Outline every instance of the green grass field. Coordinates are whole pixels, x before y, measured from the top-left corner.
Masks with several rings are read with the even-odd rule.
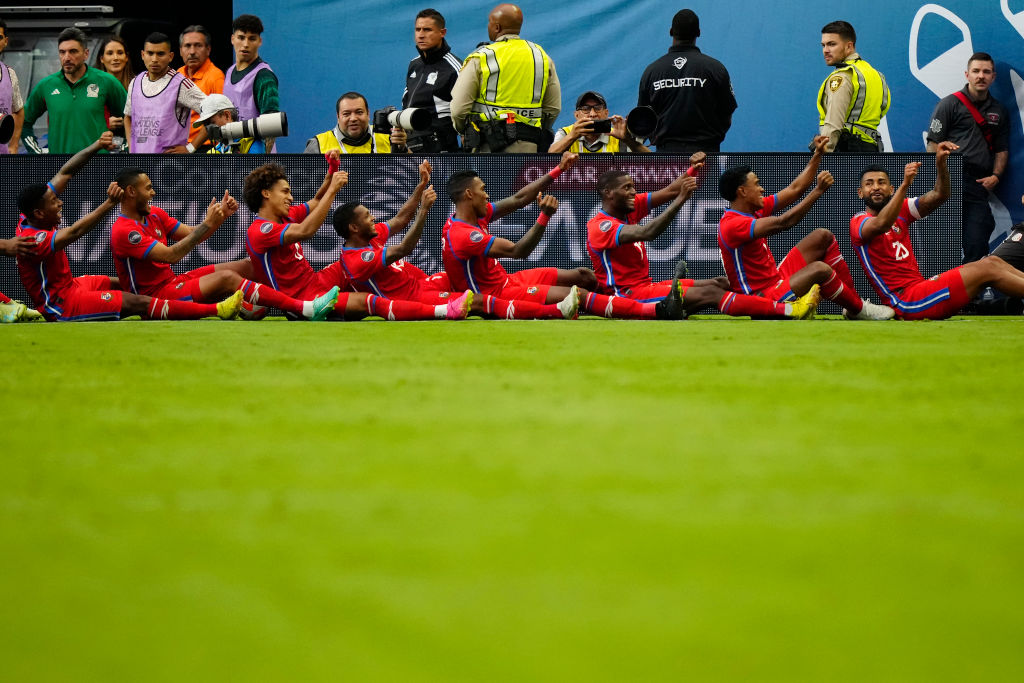
[[[0,388],[5,426],[0,471],[0,680],[14,681],[1024,681],[1024,411],[1022,401],[1024,318],[963,318],[939,323],[759,322],[719,319],[672,323],[626,321],[302,324],[280,321],[2,326],[7,361]]]

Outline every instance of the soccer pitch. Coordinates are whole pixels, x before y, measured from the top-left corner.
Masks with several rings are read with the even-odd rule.
[[[8,360],[0,386],[5,430],[0,468],[0,678],[6,681],[286,680],[291,681],[1007,681],[1024,679],[1024,473],[1021,387],[1024,318],[964,318],[930,323],[756,322],[715,318],[685,322],[602,321],[310,324],[285,321],[5,325],[0,330]]]

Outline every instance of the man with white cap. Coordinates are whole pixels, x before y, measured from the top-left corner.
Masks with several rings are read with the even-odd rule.
[[[194,128],[208,125],[223,126],[237,120],[238,110],[227,95],[221,94],[212,94],[207,96],[202,105],[197,119],[193,124]],[[195,151],[202,153],[219,154],[242,153],[266,153],[266,146],[264,141],[250,137],[225,141],[209,139]]]

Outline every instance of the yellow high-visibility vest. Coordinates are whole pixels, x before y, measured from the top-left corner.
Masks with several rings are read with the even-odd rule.
[[[609,135],[607,144],[597,151],[603,153],[616,153],[620,151],[620,140],[613,136]],[[594,151],[582,144],[582,137],[573,142],[571,146],[566,151],[573,153],[589,153]],[[568,135],[572,128],[572,126],[561,127],[561,131]]]
[[[522,39],[512,39],[495,42],[477,49],[466,58],[466,63],[474,59],[478,60],[481,74],[479,91],[473,106],[473,118],[480,121],[495,120],[506,120],[509,113],[513,114],[516,121],[540,128],[542,120],[541,107],[549,79],[551,59],[539,45]]]
[[[863,59],[855,59],[835,69],[822,83],[818,95],[819,126],[824,124],[826,116],[825,101],[825,93],[830,80],[838,74],[845,72],[852,82],[853,92],[844,120],[844,127],[866,142],[880,144],[880,135],[876,132],[881,120],[889,109],[891,101],[890,91],[883,75]]]
[[[320,146],[320,152],[325,153],[336,149],[342,154],[373,153],[391,153],[390,135],[374,132],[367,142],[359,146],[350,146],[340,142],[332,129],[319,134],[316,137]]]

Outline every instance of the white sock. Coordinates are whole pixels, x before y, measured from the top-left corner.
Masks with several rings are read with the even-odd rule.
[[[447,319],[447,305],[435,305],[435,319]]]
[[[312,318],[314,313],[313,308],[313,301],[304,301],[303,304],[302,313],[305,318],[310,319]]]
[[[792,307],[792,303],[785,303],[785,315],[789,317],[793,315]]]

